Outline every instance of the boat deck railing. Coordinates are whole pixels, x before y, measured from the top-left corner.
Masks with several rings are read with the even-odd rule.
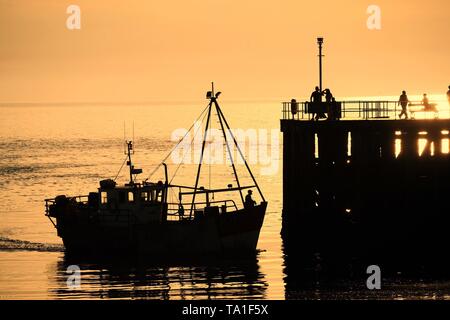
[[[180,213],[179,207],[180,203],[167,203],[167,220],[172,221],[189,220],[189,213],[191,206],[191,202],[181,203],[185,211],[183,216]],[[237,206],[234,200],[217,200],[219,201],[200,202],[196,202],[193,207],[194,211],[203,211],[207,205],[212,206],[218,206],[221,213],[224,209],[228,212],[229,209],[238,210]],[[114,216],[116,220],[120,217],[124,222],[129,221],[127,222],[132,223],[135,219],[131,210],[121,209],[121,215],[114,214],[114,215],[103,214],[101,215],[103,219],[108,219],[109,216]],[[67,197],[67,201],[74,201],[77,203],[85,205],[88,203],[88,196],[86,195],[79,196]],[[45,215],[53,222],[50,217],[50,206],[56,202],[55,198],[50,199],[45,199]],[[193,220],[194,216],[191,217]]]
[[[180,203],[168,203],[167,214],[167,220],[172,221],[189,220],[189,213],[191,206],[190,201],[185,203],[181,203],[184,209],[184,214],[182,215],[180,214],[179,207]],[[198,202],[194,203],[194,212],[196,211],[203,210],[207,205],[212,206],[218,206],[221,210],[225,209],[228,213],[228,209],[230,208],[234,210],[238,210],[238,209],[234,200],[219,200],[217,201],[210,201],[209,203],[205,202]],[[191,217],[193,220],[194,216]]]
[[[78,195],[80,196],[75,196],[67,197],[67,200],[70,201],[74,201],[77,203],[83,204],[87,204],[88,202],[88,195]],[[49,199],[45,199],[45,211],[47,216],[49,215],[50,205],[55,204],[56,202],[56,198],[51,198]]]
[[[400,120],[399,115],[402,109],[402,107],[398,105],[398,101],[389,101],[339,101],[334,105],[323,102],[319,103],[319,106],[324,110],[331,107],[339,106],[340,116],[337,120],[380,120],[384,119],[391,120]],[[311,107],[312,103],[308,102],[282,102],[282,120],[312,120],[315,116]],[[410,117],[414,119],[416,114],[420,114],[420,119],[434,119],[439,118],[439,110],[425,110],[425,107],[418,101],[410,102],[410,103],[407,109]]]

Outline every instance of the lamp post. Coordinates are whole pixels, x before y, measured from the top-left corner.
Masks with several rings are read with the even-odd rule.
[[[322,92],[322,56],[323,58],[322,51],[323,37],[318,37],[317,40],[317,42],[319,46],[319,84],[320,92]]]

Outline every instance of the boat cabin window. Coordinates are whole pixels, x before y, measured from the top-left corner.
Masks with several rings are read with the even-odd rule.
[[[107,192],[103,191],[101,193],[101,203],[103,204],[107,204],[108,202],[108,196]]]
[[[128,201],[130,202],[134,202],[134,193],[132,192],[128,192]]]

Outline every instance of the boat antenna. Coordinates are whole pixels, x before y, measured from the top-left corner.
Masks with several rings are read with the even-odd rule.
[[[130,180],[129,185],[133,185],[136,178],[138,174],[142,173],[142,169],[140,169],[134,168],[134,166],[132,162],[132,157],[130,156],[134,155],[135,150],[134,141],[134,120],[133,123],[132,130],[133,140],[129,141],[126,138],[126,123],[124,120],[124,145],[123,143],[124,149],[123,151],[125,155],[125,158],[116,175],[114,179],[112,180],[116,181],[122,169],[125,164],[130,167],[129,168],[129,174]],[[133,177],[134,174],[134,179]]]
[[[134,183],[133,176],[133,166],[131,157],[133,150],[133,142],[131,141],[126,141],[127,147],[127,155],[128,159],[127,164],[129,167],[130,184],[132,185]]]
[[[131,156],[134,155],[135,151],[135,134],[134,125],[134,121],[133,119],[132,126],[132,135],[133,139],[129,141],[126,141],[127,147],[127,157],[128,159],[127,164],[129,167],[130,185],[134,185],[136,178],[138,174],[142,173],[142,169],[138,169],[134,167]]]
[[[130,157],[134,154],[134,150],[133,141],[128,141],[126,142],[127,146],[127,157],[128,159],[127,164],[129,167],[130,185],[134,185],[134,180],[133,175],[137,175],[141,173],[142,173],[142,169],[139,169],[135,168],[132,162],[132,157]]]

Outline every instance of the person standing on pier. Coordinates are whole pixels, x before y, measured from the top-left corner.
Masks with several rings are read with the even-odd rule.
[[[422,104],[424,106],[424,110],[422,111],[428,111],[437,112],[436,104],[434,103],[430,103],[426,93],[423,95]]]
[[[429,104],[429,100],[426,93],[423,94],[422,104],[425,108],[426,109],[428,108]]]
[[[328,88],[324,90],[323,93],[325,96],[325,98],[327,106],[327,110],[328,120],[335,120],[334,113],[334,106],[332,102],[333,98],[333,96],[330,90]]]
[[[402,93],[399,99],[398,104],[399,105],[401,105],[402,109],[401,113],[399,114],[399,118],[401,119],[403,114],[404,116],[405,114],[405,119],[408,119],[407,108],[409,101],[407,96],[406,91],[402,91]]]
[[[293,121],[295,118],[296,113],[297,115],[298,109],[298,105],[296,99],[291,99],[291,109],[292,117]]]
[[[318,86],[316,86],[315,89],[316,90],[312,93],[310,98],[310,102],[320,105],[320,104],[322,101],[322,97],[323,93],[320,90]],[[313,120],[317,120],[320,118],[324,117],[326,116],[321,113],[312,113]]]

